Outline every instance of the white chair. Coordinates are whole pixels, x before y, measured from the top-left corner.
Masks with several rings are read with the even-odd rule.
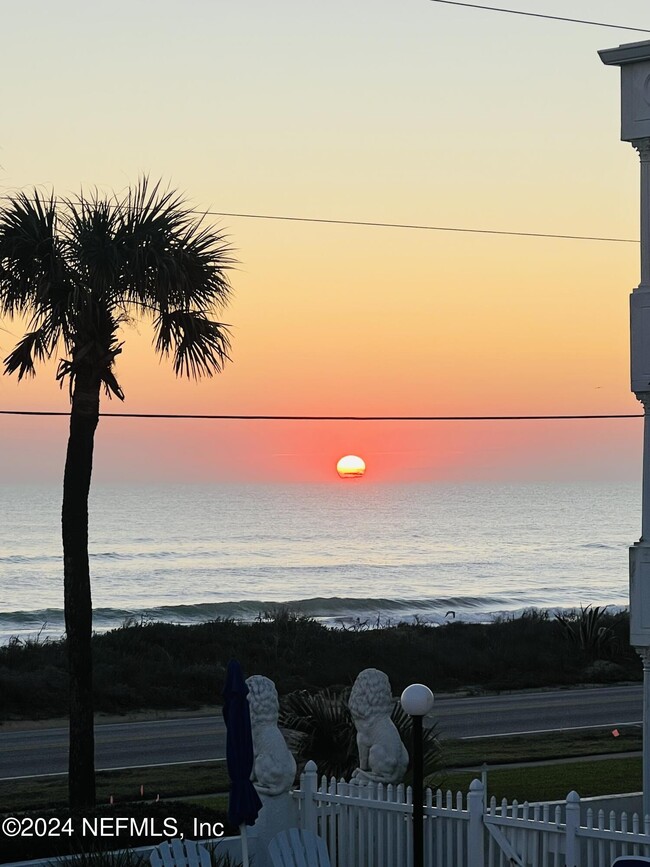
[[[192,840],[183,840],[176,838],[168,842],[164,842],[154,849],[150,856],[151,867],[211,867],[211,860],[208,850],[202,845]]]
[[[650,858],[642,856],[627,855],[618,857],[612,864],[612,867],[643,867],[650,864]]]
[[[294,828],[278,833],[269,843],[268,852],[272,867],[331,867],[328,851],[324,840],[310,831]]]

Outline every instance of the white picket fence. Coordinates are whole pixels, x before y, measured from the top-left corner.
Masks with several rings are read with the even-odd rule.
[[[575,791],[569,794],[564,805],[497,804],[495,798],[485,807],[483,787],[479,780],[474,780],[467,794],[426,790],[424,813],[424,854],[426,867],[607,867],[621,854],[650,855],[650,816],[642,823],[637,814],[632,815],[587,811],[585,826],[580,823],[580,800]],[[323,837],[328,845],[332,867],[412,867],[411,790],[403,786],[355,785],[323,777],[319,783],[315,763],[309,762],[301,779],[301,787],[292,793],[298,804],[301,827],[308,828]]]

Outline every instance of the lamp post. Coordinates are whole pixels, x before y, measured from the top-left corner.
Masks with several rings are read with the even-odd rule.
[[[412,719],[413,775],[412,798],[413,822],[412,826],[413,838],[413,867],[423,867],[423,741],[422,737],[423,725],[423,718],[431,711],[434,701],[433,693],[428,687],[422,684],[417,683],[409,685],[403,692],[400,699],[402,708]]]
[[[643,660],[643,814],[650,815],[650,58],[650,41],[622,45],[616,48],[598,51],[603,64],[621,66],[621,139],[631,143],[640,155],[640,261],[641,281],[630,296],[631,389],[644,408],[644,428],[641,539],[630,548],[630,643]]]

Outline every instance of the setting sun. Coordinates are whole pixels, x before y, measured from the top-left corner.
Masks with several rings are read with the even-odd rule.
[[[337,471],[340,477],[344,479],[353,479],[360,478],[364,475],[366,468],[365,462],[360,457],[353,455],[348,455],[341,458],[337,464]]]

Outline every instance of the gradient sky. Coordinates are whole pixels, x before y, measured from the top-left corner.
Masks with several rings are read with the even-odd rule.
[[[2,4],[4,44],[0,63],[3,127],[0,137],[0,194],[38,186],[65,194],[93,186],[119,192],[145,172],[185,192],[198,207],[220,211],[638,238],[638,157],[630,146],[619,141],[619,71],[601,65],[596,50],[643,38],[641,34],[448,6],[426,0],[252,0],[36,2]],[[234,299],[223,319],[233,324],[233,362],[221,376],[196,384],[175,380],[170,366],[154,357],[147,325],[127,331],[117,373],[128,398],[123,407],[104,400],[103,409],[136,412],[442,415],[638,412],[629,388],[628,295],[638,280],[638,245],[266,221],[230,217],[219,220],[238,252]],[[335,462],[348,451],[365,457],[369,480],[636,479],[640,475],[641,421],[486,423],[266,423],[103,420],[96,435],[97,480],[336,480]],[[0,473],[7,481],[60,480],[66,437],[66,419],[0,418]],[[511,0],[511,8],[648,27],[646,0]],[[0,409],[67,410],[68,401],[48,367],[27,383],[0,376]],[[3,323],[0,339],[2,357],[20,335],[18,324]]]

